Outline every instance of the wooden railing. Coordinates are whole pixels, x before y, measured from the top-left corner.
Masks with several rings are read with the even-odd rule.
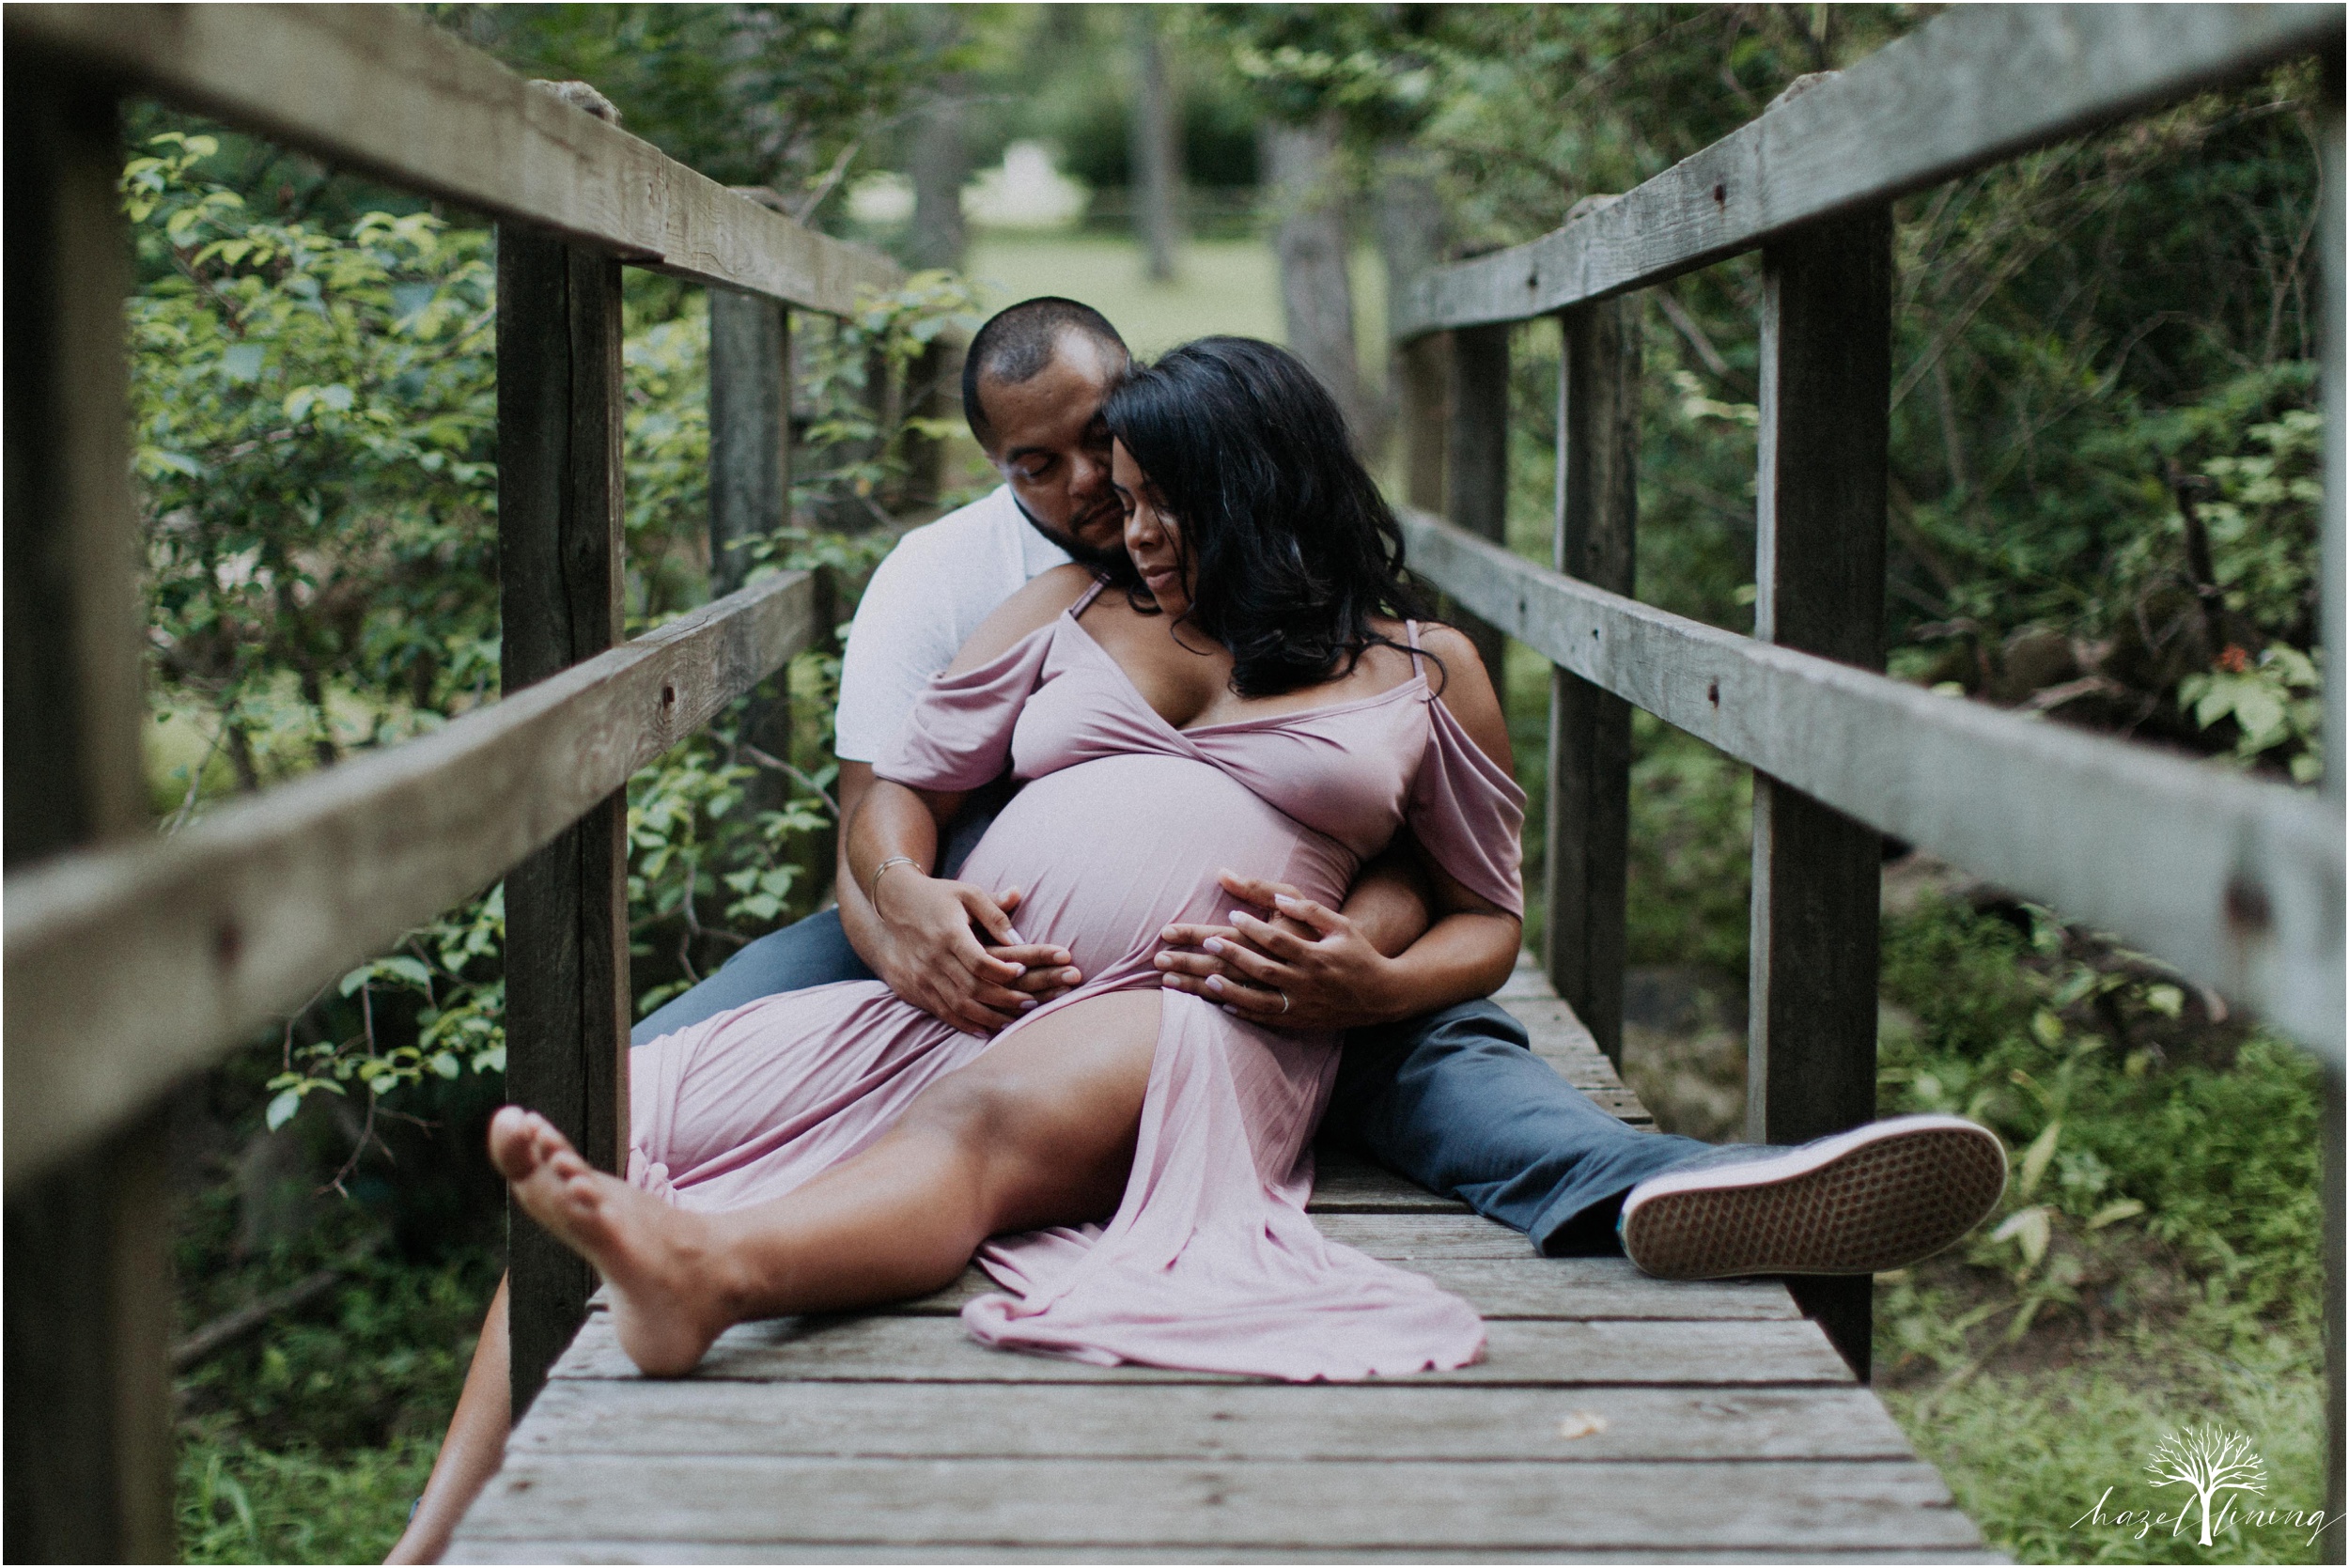
[[[2254,1008],[2315,1051],[2327,1067],[2329,1345],[2341,1342],[2340,1097],[2343,1033],[2341,252],[2341,8],[2332,6],[1980,7],[1949,12],[1844,72],[1802,79],[1757,119],[1617,199],[1595,202],[1542,240],[1438,270],[1417,281],[1397,313],[1412,572],[1552,662],[1545,968],[1610,1055],[1621,1052],[1631,703],[1754,768],[1748,1135],[1783,1143],[1865,1121],[1875,1112],[1880,837],[1888,833],[2123,939]],[[1882,671],[1891,311],[1891,199],[1970,170],[2309,52],[2328,52],[2322,161],[2326,450],[2324,532],[2326,784],[2322,798],[1890,680]],[[1640,359],[1631,291],[1755,248],[1764,262],[1754,636],[1744,638],[1637,603],[1634,589]],[[1550,317],[1562,332],[1552,570],[1505,549],[1510,327]],[[1864,1373],[1869,1327],[1867,1281],[1814,1281],[1797,1292]],[[2338,1436],[2341,1368],[2330,1368]]]
[[[506,877],[507,1091],[554,1118],[599,1164],[616,1163],[627,1141],[626,780],[823,633],[832,619],[822,582],[789,572],[745,586],[740,540],[787,520],[787,308],[845,317],[905,280],[894,262],[803,228],[391,8],[18,6],[7,8],[7,710],[6,1057],[8,1555],[13,1559],[161,1560],[173,1555],[167,1341],[171,1327],[159,1105],[165,1091],[432,915]],[[221,810],[165,842],[146,828],[134,517],[127,484],[124,313],[130,242],[120,212],[118,101],[149,93],[389,183],[445,199],[498,223],[498,459],[504,699],[417,741],[356,759]],[[717,603],[621,645],[621,266],[660,270],[712,287],[712,551]],[[584,1314],[586,1266],[518,1216],[510,1244],[517,1411]]]

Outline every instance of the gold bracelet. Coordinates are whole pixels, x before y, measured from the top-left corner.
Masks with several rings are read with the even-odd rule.
[[[887,870],[899,863],[919,864],[914,857],[904,855],[888,857],[877,867],[868,884],[868,901],[877,915],[880,913],[878,904],[878,889],[879,881]]]

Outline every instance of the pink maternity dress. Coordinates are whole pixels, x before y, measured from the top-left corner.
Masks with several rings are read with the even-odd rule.
[[[684,1208],[726,1210],[779,1197],[874,1142],[924,1088],[1042,1017],[1112,991],[1157,987],[1152,959],[1168,922],[1220,922],[1231,901],[1215,879],[1221,866],[1255,867],[1335,908],[1360,866],[1407,821],[1433,858],[1470,890],[1516,913],[1523,796],[1432,692],[1415,648],[1413,677],[1383,693],[1305,710],[1177,730],[1158,714],[1077,619],[1093,595],[979,668],[934,679],[879,775],[918,788],[964,791],[1011,770],[1025,783],[970,856],[961,877],[984,888],[1025,888],[1017,922],[1026,939],[1067,947],[1086,984],[990,1039],[960,1033],[874,982],[848,982],[770,997],[664,1036],[632,1053],[631,1181]],[[1260,1029],[1195,996],[1165,993],[1129,1185],[1109,1223],[993,1238],[979,1259],[1002,1289],[965,1307],[966,1328],[983,1343],[1082,1358],[1305,1379],[1346,1379],[1467,1365],[1482,1354],[1483,1327],[1471,1308],[1425,1281],[1322,1238],[1303,1210],[1312,1182],[1311,1137],[1335,1079],[1337,1036]]]

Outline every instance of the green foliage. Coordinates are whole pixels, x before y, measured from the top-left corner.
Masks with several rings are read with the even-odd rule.
[[[415,1435],[389,1446],[328,1456],[300,1446],[275,1450],[198,1435],[183,1440],[179,1452],[177,1496],[180,1560],[191,1563],[366,1562],[381,1560],[402,1530],[437,1455],[438,1439]]]
[[[2148,1336],[2134,1336],[2077,1364],[1983,1376],[1959,1389],[1934,1392],[1891,1391],[1885,1396],[1896,1419],[1949,1483],[1958,1506],[1996,1546],[2024,1562],[2313,1562],[2319,1560],[2307,1529],[2243,1520],[2207,1550],[2198,1545],[2198,1522],[2144,1529],[2109,1522],[2122,1510],[2177,1513],[2176,1496],[2148,1486],[2141,1468],[2165,1432],[2191,1421],[2213,1421],[2251,1436],[2267,1467],[2268,1492],[2237,1504],[2308,1512],[2323,1507],[2322,1392],[2314,1363],[2264,1350],[2225,1358]],[[2092,1512],[2101,1500],[2108,1522],[2099,1524]]]
[[[1884,993],[1914,1024],[1887,1031],[1880,1047],[1883,1110],[1964,1113],[1999,1131],[2018,1153],[2002,1219],[1965,1244],[1966,1263],[2004,1279],[1977,1309],[1977,1323],[1997,1315],[2011,1344],[2046,1311],[2140,1312],[2155,1306],[2192,1317],[2197,1333],[2227,1345],[2309,1332],[2321,1281],[2316,1163],[2317,1069],[2296,1048],[2264,1033],[2187,1017],[2184,989],[2157,965],[2095,941],[2034,910],[2029,936],[1999,918],[1933,899],[1885,927]],[[1962,1370],[1973,1344],[1921,1304],[1917,1322],[1893,1318],[1900,1352]],[[2145,1269],[2165,1256],[2195,1282],[2190,1300],[2148,1302]]]
[[[1634,964],[1702,963],[1728,975],[1742,976],[1746,968],[1750,892],[1751,772],[1697,739],[1635,709],[1631,790],[1632,832],[1627,900],[1627,961]]]
[[[2263,649],[2255,660],[2246,660],[2239,646],[2224,649],[2216,669],[2187,675],[2179,683],[2178,699],[2204,730],[2231,721],[2237,737],[2232,754],[2237,762],[2249,763],[2277,747],[2292,747],[2289,768],[2295,783],[2311,784],[2321,777],[2321,691],[2316,654],[2306,654],[2280,641]]]
[[[2305,655],[2315,641],[2315,71],[2305,63],[2100,134],[2023,156],[1905,201],[1896,208],[1889,626],[1896,672],[2008,704],[2035,697],[2062,720],[2145,735],[2310,781],[2319,768],[2310,685],[2279,655],[2245,682],[2218,661],[2282,645]],[[1850,66],[1923,22],[1919,8],[1474,7],[1206,7],[1227,72],[1273,117],[1337,116],[1350,135],[1352,177],[1374,202],[1392,170],[1436,180],[1457,254],[1473,254],[1552,231],[1582,198],[1628,190],[1755,117],[1800,74]],[[1641,447],[1641,598],[1737,631],[1750,625],[1761,268],[1749,255],[1637,295],[1645,365]],[[1517,333],[1512,500],[1520,548],[1545,556],[1553,465],[1555,334]],[[2063,659],[2007,660],[2009,641],[2027,630],[2069,645]],[[2207,538],[2206,562],[2186,523],[2191,508]]]
[[[532,78],[589,81],[620,109],[624,128],[723,184],[766,186],[784,194],[801,221],[825,220],[828,200],[876,138],[885,136],[903,109],[941,76],[964,64],[965,50],[887,7],[832,4],[647,4],[583,5],[443,4],[427,8],[434,19]]]
[[[428,213],[360,212],[343,231],[264,214],[205,170],[222,152],[216,137],[161,131],[125,169],[122,190],[149,282],[132,297],[133,386],[158,717],[210,729],[211,743],[186,770],[177,827],[224,786],[246,789],[429,729],[497,694],[494,279],[488,233],[457,229]],[[817,705],[802,745],[769,737],[786,755],[743,746],[748,703],[642,772],[630,785],[631,926],[640,956],[669,960],[677,978],[652,981],[646,1006],[693,981],[711,943],[723,948],[805,911],[822,882],[811,877],[831,828],[828,656],[807,656]],[[360,1099],[372,1136],[378,1097],[431,1079],[503,1070],[503,897],[494,888],[347,976],[299,1042],[288,1029],[267,1121],[275,1129],[316,1093]],[[847,515],[857,535],[792,528],[750,542],[755,571],[820,565],[859,579],[884,547],[869,525],[896,502],[909,470],[909,437],[941,438],[941,421],[910,418],[885,396],[949,322],[971,323],[968,287],[945,273],[926,273],[837,326],[801,333],[798,401],[814,413],[793,498],[801,515]],[[639,278],[627,295],[626,537],[630,629],[645,630],[707,596],[708,331],[705,296],[659,278]]]
[[[495,680],[494,503],[493,280],[484,234],[454,230],[428,214],[367,213],[341,235],[257,214],[238,194],[203,178],[196,165],[218,149],[211,138],[166,131],[125,168],[124,194],[141,256],[169,269],[132,298],[132,405],[147,545],[149,645],[160,694],[205,709],[241,785],[336,758],[348,747],[397,739],[486,694]],[[291,687],[305,719],[297,739],[271,720]],[[364,728],[329,691],[357,697]],[[261,749],[292,739],[292,755]]]

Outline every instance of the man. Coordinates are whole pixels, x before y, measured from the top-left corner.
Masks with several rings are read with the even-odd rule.
[[[1713,1147],[1685,1138],[1633,1132],[1532,1056],[1522,1025],[1487,1000],[1431,1011],[1412,982],[1411,950],[1431,917],[1408,846],[1371,862],[1337,912],[1299,902],[1295,889],[1235,873],[1224,883],[1237,903],[1262,912],[1228,927],[1174,927],[1159,960],[1163,985],[1206,996],[1268,1026],[1347,1032],[1329,1125],[1385,1165],[1526,1233],[1545,1255],[1624,1250],[1649,1271],[1688,1279],[1755,1272],[1865,1273],[1903,1265],[1954,1241],[1988,1212],[2005,1185],[2005,1150],[1994,1134],[1954,1118],[1902,1118],[1793,1150]],[[1121,511],[1109,485],[1110,441],[1097,408],[1129,361],[1123,340],[1100,314],[1073,301],[1045,297],[1012,306],[984,324],[969,349],[961,390],[969,427],[1005,482],[988,496],[905,536],[877,570],[861,602],[844,660],[837,721],[838,798],[845,826],[872,786],[873,768],[925,687],[995,607],[1034,576],[1071,559],[1114,570],[1123,564]],[[960,887],[963,918],[922,929],[884,921],[843,864],[836,908],[748,945],[717,973],[645,1019],[632,1033],[638,1044],[765,996],[841,980],[880,978],[908,1001],[965,1030],[989,1033],[1082,981],[1066,950],[1022,941],[1016,929],[1017,891]],[[1006,780],[966,804],[937,872],[951,877],[1009,793]]]

